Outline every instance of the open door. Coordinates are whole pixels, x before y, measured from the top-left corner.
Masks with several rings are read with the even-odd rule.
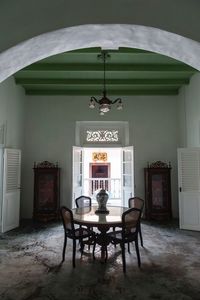
[[[178,170],[179,192],[179,208],[180,228],[183,229],[196,230],[200,231],[200,148],[182,148],[178,150]]]
[[[2,232],[6,232],[19,226],[20,204],[20,192],[21,170],[21,150],[17,149],[4,149],[4,156],[3,179],[3,192],[2,215]]]
[[[73,149],[73,164],[72,168],[73,180],[72,186],[73,185],[72,204],[72,208],[75,207],[75,199],[80,196],[82,195],[83,189],[82,183],[83,179],[82,177],[83,175],[83,148],[74,146]]]
[[[130,147],[123,147],[122,150],[122,192],[123,200],[122,198],[123,204],[123,206],[128,207],[128,200],[129,198],[134,196],[134,179],[133,172],[134,168],[133,163],[134,163],[133,158],[133,146],[128,146]]]

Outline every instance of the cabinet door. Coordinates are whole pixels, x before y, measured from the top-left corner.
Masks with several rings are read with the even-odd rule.
[[[161,220],[170,219],[172,215],[171,212],[171,195],[170,172],[170,168],[146,168],[145,171],[145,195],[146,217],[149,219],[154,219]]]
[[[35,219],[42,220],[54,219],[57,218],[58,214],[59,206],[59,168],[35,168],[34,171],[34,213],[33,215]]]
[[[151,190],[151,206],[152,212],[163,212],[168,211],[169,207],[170,199],[170,195],[169,176],[169,172],[165,170],[152,170],[151,173],[149,180],[150,180]]]
[[[56,172],[52,172],[52,170],[48,171],[43,171],[43,170],[39,172],[38,171],[36,180],[37,184],[37,200],[36,202],[38,211],[55,211],[57,207],[57,176]]]

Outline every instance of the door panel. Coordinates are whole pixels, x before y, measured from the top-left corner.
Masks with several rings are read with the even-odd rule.
[[[128,199],[134,195],[134,185],[133,168],[134,170],[133,161],[133,146],[128,146],[130,147],[123,147],[122,150],[122,188],[123,194],[122,205],[126,207],[128,207]]]
[[[186,148],[182,149],[178,149],[178,169],[179,191],[179,206],[180,228],[184,229],[195,230],[200,231],[200,148]]]
[[[200,193],[196,193],[190,192],[188,193],[184,193],[182,196],[182,220],[182,228],[185,229],[195,229],[199,227],[199,203],[198,198],[200,197]],[[189,202],[188,200],[189,198]]]
[[[83,148],[74,146],[73,149],[73,165],[72,169],[73,179],[73,188],[72,203],[72,207],[75,207],[75,199],[80,196],[82,195],[83,189],[82,185],[83,177],[82,179],[83,173]]]
[[[6,232],[19,226],[20,204],[20,192],[21,170],[21,150],[17,149],[4,149],[4,161],[3,190],[3,194],[2,217],[2,232]]]

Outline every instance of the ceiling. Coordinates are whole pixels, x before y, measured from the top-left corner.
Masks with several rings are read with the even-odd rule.
[[[107,94],[116,96],[133,95],[177,95],[181,86],[189,84],[191,76],[198,71],[191,67],[183,63],[163,55],[138,49],[120,48],[117,50],[108,50],[109,57],[106,61],[106,86]],[[101,96],[103,88],[103,61],[97,57],[101,52],[101,48],[88,48],[68,52],[56,55],[40,61],[29,66],[19,71],[14,75],[16,84],[23,86],[27,95],[78,95]]]

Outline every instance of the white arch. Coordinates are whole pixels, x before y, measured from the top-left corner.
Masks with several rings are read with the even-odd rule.
[[[83,25],[61,29],[37,36],[15,46],[5,51],[0,54],[0,82],[1,82],[11,75],[28,65],[44,58],[67,51],[83,48],[96,47],[101,47],[107,49],[116,49],[119,47],[124,47],[137,48],[151,51],[169,56],[190,65],[200,71],[200,43],[182,36],[162,30],[150,27],[135,25],[118,24],[108,25],[94,25]]]

